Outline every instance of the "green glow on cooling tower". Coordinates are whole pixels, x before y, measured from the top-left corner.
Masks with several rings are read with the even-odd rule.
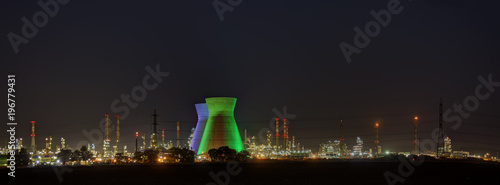
[[[205,98],[208,109],[209,115],[197,155],[200,155],[207,152],[214,147],[216,149],[222,146],[227,146],[232,149],[234,149],[238,152],[244,149],[244,148],[234,116],[234,110],[236,102],[236,98],[226,97],[216,97],[212,98]]]

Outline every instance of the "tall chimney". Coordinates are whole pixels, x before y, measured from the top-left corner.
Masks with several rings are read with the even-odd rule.
[[[31,142],[31,151],[32,151],[34,155],[36,155],[36,151],[35,138],[35,121],[31,121],[32,127]]]

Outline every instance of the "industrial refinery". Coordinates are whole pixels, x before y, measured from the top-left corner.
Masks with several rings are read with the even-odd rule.
[[[383,127],[383,123],[377,122],[373,123],[373,144],[362,141],[372,139],[357,137],[353,146],[347,146],[344,136],[344,120],[338,120],[340,138],[320,144],[316,153],[300,144],[301,136],[289,132],[290,126],[287,119],[277,117],[273,118],[275,126],[275,133],[268,130],[265,134],[265,139],[259,139],[254,135],[239,127],[234,116],[234,110],[238,99],[230,97],[212,97],[205,99],[206,103],[198,103],[194,105],[197,115],[196,127],[192,128],[189,137],[181,139],[180,134],[181,123],[177,120],[175,141],[165,141],[165,129],[160,129],[158,125],[157,112],[153,110],[151,127],[153,132],[147,133],[127,133],[124,137],[134,136],[135,145],[131,151],[126,145],[120,145],[120,116],[115,114],[116,125],[114,134],[110,132],[111,114],[104,113],[105,123],[105,131],[102,143],[88,143],[82,151],[77,150],[81,148],[70,148],[66,143],[66,139],[62,137],[45,136],[45,148],[40,148],[36,145],[35,131],[36,121],[31,121],[31,141],[29,149],[30,161],[29,166],[48,165],[88,165],[106,163],[112,164],[137,163],[142,161],[136,156],[149,150],[157,151],[158,162],[177,162],[181,159],[166,159],[173,148],[182,149],[192,152],[195,161],[200,162],[213,160],[210,153],[210,149],[217,149],[221,147],[228,147],[238,153],[245,150],[251,159],[297,160],[312,159],[374,159],[389,155],[424,155],[439,158],[462,158],[476,157],[488,160],[497,160],[496,156],[488,154],[480,155],[472,155],[465,151],[453,151],[451,145],[451,139],[447,137],[443,138],[443,145],[438,147],[435,151],[420,151],[418,131],[419,116],[413,116],[413,135],[414,139],[412,143],[414,150],[410,152],[384,150],[383,138],[379,137],[379,128]],[[78,157],[77,161],[63,158],[62,151],[69,151],[72,157]],[[16,147],[19,152],[23,148],[27,148],[23,144],[23,139],[19,138],[16,142]],[[9,151],[5,147],[0,150],[3,155]],[[103,145],[101,151],[95,146]],[[77,156],[71,152],[76,149]],[[180,140],[188,140],[181,144]],[[239,133],[244,133],[243,138]]]

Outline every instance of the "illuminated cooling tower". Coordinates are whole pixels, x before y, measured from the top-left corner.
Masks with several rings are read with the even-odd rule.
[[[227,146],[232,149],[234,149],[238,152],[244,149],[239,132],[237,125],[234,118],[234,110],[236,102],[236,98],[224,97],[215,97],[213,98],[206,98],[206,103],[208,108],[209,116],[197,154],[200,155],[203,153],[207,153],[210,149],[214,148],[218,148],[222,146]]]
[[[191,149],[195,151],[195,153],[197,152],[200,145],[201,140],[203,136],[203,132],[205,129],[205,128],[209,114],[208,109],[206,103],[198,103],[200,104],[195,104],[195,106],[198,116],[198,121],[195,130],[190,146]]]

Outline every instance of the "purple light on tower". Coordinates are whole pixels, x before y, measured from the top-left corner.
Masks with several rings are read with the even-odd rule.
[[[195,130],[194,135],[191,142],[190,147],[191,149],[195,151],[195,155],[197,153],[205,128],[209,114],[208,108],[206,103],[198,103],[200,104],[195,104],[195,106],[198,116],[198,121]]]

